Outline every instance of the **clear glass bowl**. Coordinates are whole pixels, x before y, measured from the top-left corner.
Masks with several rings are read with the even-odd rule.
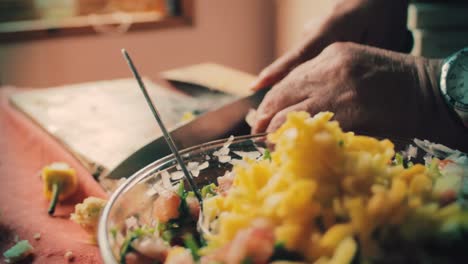
[[[98,242],[104,263],[109,264],[119,264],[119,251],[122,244],[116,233],[125,229],[126,222],[133,217],[138,220],[138,225],[152,225],[152,206],[154,201],[158,196],[158,186],[177,185],[183,178],[174,156],[170,155],[152,163],[139,171],[126,180],[112,195],[102,213],[98,229]],[[215,141],[193,147],[180,151],[182,157],[188,166],[189,170],[196,165],[209,166],[200,170],[198,176],[194,177],[195,183],[200,187],[216,181],[218,176],[223,176],[226,171],[231,171],[235,159],[241,162],[242,156],[248,153],[262,155],[265,147],[265,135],[237,136],[234,140],[225,139]],[[230,140],[229,154],[218,156],[215,152],[222,148]],[[167,177],[162,176],[166,172],[171,175],[169,183]],[[192,174],[198,174],[192,168]],[[184,184],[187,189],[188,184]],[[163,178],[166,178],[165,184]]]
[[[158,196],[158,190],[155,186],[164,185],[163,172],[168,172],[171,176],[169,183],[166,176],[166,185],[176,186],[183,178],[173,155],[170,155],[152,163],[139,171],[126,180],[111,196],[101,216],[98,229],[98,242],[104,263],[109,264],[119,264],[119,252],[122,242],[114,235],[124,229],[129,218],[135,217],[140,225],[152,226],[152,206],[154,201]],[[259,152],[256,155],[262,155],[266,146],[265,134],[237,137],[233,140],[226,139],[219,140],[186,149],[179,152],[186,163],[191,162],[188,166],[190,171],[195,163],[209,166],[199,171],[199,175],[193,179],[199,187],[215,182],[218,177],[223,175],[232,169],[233,160],[241,161],[244,154]],[[412,142],[408,140],[392,139],[396,151],[403,150]],[[215,153],[231,140],[229,154],[218,156],[219,153]],[[422,154],[419,150],[419,156],[413,161],[422,162]],[[185,184],[186,190],[189,184]]]

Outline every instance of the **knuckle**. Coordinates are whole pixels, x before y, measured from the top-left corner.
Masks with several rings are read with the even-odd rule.
[[[335,42],[331,44],[326,48],[326,52],[331,55],[340,60],[346,61],[347,60],[352,57],[353,52],[352,50],[353,48],[351,43],[345,42]]]
[[[330,53],[334,54],[343,52],[347,47],[347,43],[343,42],[333,42],[325,48],[324,52],[329,53]]]
[[[354,49],[352,44],[348,43],[335,43],[331,48],[330,54],[332,63],[330,64],[334,72],[338,70],[346,74],[354,68],[356,61],[356,53]]]

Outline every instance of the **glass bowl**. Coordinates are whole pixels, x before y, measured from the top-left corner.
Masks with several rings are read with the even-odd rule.
[[[104,263],[109,264],[119,264],[119,252],[122,242],[117,234],[133,221],[138,221],[139,225],[151,225],[153,221],[152,217],[153,203],[158,196],[158,189],[177,185],[184,178],[172,154],[148,165],[130,177],[116,189],[103,210],[98,227],[98,242]],[[200,187],[216,181],[218,176],[223,176],[226,171],[230,171],[234,163],[242,161],[243,156],[248,155],[253,158],[262,156],[266,146],[264,134],[259,134],[219,140],[196,146],[180,151],[182,157],[194,177],[195,184]],[[228,145],[230,152],[226,154],[219,150]],[[188,184],[184,185],[188,190]]]
[[[153,210],[152,206],[161,188],[171,188],[178,184],[183,179],[183,175],[178,167],[174,156],[170,155],[148,165],[127,179],[112,195],[102,213],[98,229],[98,242],[104,263],[109,264],[119,264],[119,252],[122,242],[117,234],[133,221],[137,221],[139,226],[145,225],[152,226],[153,222],[152,214]],[[251,158],[261,157],[266,147],[265,134],[259,134],[219,140],[196,146],[180,151],[182,157],[194,176],[195,183],[200,187],[215,182],[218,177],[231,170],[234,163],[241,162],[244,156]],[[395,151],[402,151],[412,142],[408,140],[391,139],[395,146]],[[220,149],[229,145],[229,154],[221,153]],[[419,154],[415,161],[421,161],[423,155]],[[184,187],[188,190],[188,183]]]

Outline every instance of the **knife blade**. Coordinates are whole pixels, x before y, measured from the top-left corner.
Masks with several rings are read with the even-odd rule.
[[[183,149],[211,141],[228,137],[232,135],[236,136],[250,134],[250,128],[244,119],[251,108],[257,108],[266,93],[270,89],[263,89],[247,97],[242,98],[221,107],[215,110],[205,113],[188,123],[171,131],[170,133],[179,149]],[[171,152],[163,137],[159,137],[138,150],[121,163],[106,176],[113,179],[125,178],[129,177],[147,165],[170,154]]]

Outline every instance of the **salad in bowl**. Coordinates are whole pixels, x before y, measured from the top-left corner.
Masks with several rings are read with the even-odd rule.
[[[183,181],[183,175],[172,156],[149,165],[131,177],[115,192],[104,210],[99,224],[98,241],[105,263],[280,263],[462,263],[468,256],[464,248],[468,240],[468,211],[465,200],[468,196],[467,169],[468,159],[462,152],[446,151],[444,157],[433,153],[426,153],[411,145],[396,148],[392,141],[342,131],[338,123],[332,120],[333,114],[328,112],[319,113],[313,117],[303,111],[289,114],[286,122],[275,132],[266,136],[251,136],[210,143],[180,152],[200,188],[203,199],[203,211],[194,195]]]

